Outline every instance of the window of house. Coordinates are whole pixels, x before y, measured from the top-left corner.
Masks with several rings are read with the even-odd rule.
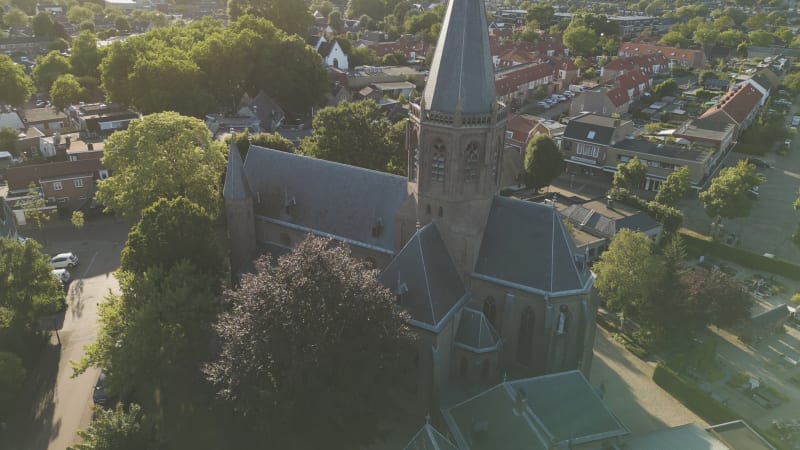
[[[479,167],[478,143],[472,142],[466,147],[465,162],[465,170],[464,179],[466,183],[474,183],[478,181],[479,176],[478,165]]]
[[[444,182],[446,165],[445,146],[441,140],[437,140],[433,147],[434,151],[432,159],[432,164],[431,179],[435,182]]]
[[[75,179],[74,182],[74,187],[79,188],[85,187],[84,186],[84,180],[82,179]]]
[[[599,156],[599,146],[590,145],[579,143],[576,148],[576,154],[596,158]]]
[[[100,169],[99,174],[101,180],[104,179],[108,178],[109,175],[107,170],[101,170]]]
[[[593,140],[594,139],[596,135],[596,131],[594,130],[590,130],[587,135],[587,139]]]
[[[60,182],[54,182],[53,184],[53,188],[55,191],[59,191],[63,189],[62,183]]]

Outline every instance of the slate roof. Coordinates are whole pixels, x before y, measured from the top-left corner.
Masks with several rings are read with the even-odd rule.
[[[6,177],[9,190],[26,189],[32,181],[35,185],[41,178],[57,176],[65,176],[90,172],[96,173],[103,168],[101,159],[93,158],[89,159],[81,159],[74,161],[69,161],[51,162],[40,164],[16,166],[7,168]]]
[[[768,92],[772,92],[772,91],[777,85],[778,80],[776,76],[771,72],[767,68],[756,73],[751,79],[753,81],[757,83]]]
[[[405,450],[458,450],[458,448],[454,445],[444,436],[430,424],[426,424],[421,428],[404,449]]]
[[[463,308],[462,310],[455,341],[458,346],[477,353],[483,353],[498,350],[501,339],[499,334],[490,323],[482,312],[471,308]]]
[[[407,187],[406,178],[390,174],[251,145],[244,163],[244,172],[255,201],[254,209],[256,214],[283,221],[305,228],[378,247],[390,253],[394,250],[393,238],[396,234],[394,220],[396,213],[407,197]],[[374,236],[372,228],[379,223],[381,231]],[[289,202],[294,204],[287,208]]]
[[[497,196],[493,200],[475,268],[475,273],[547,293],[554,293],[563,291],[586,290],[591,281],[592,273],[576,264],[576,248],[572,238],[565,228],[556,209],[546,205]]]
[[[589,142],[593,142],[602,145],[610,145],[612,140],[615,129],[615,119],[594,114],[590,114],[571,119],[567,124],[563,137]]]
[[[751,319],[753,326],[772,326],[776,323],[786,319],[789,315],[789,311],[786,304],[782,304],[752,317]]]
[[[226,199],[243,199],[251,195],[251,193],[246,176],[244,174],[243,162],[237,146],[232,138],[229,150],[228,162],[223,190],[223,197]]]
[[[584,230],[593,232],[601,236],[610,238],[614,236],[619,230],[624,228],[643,232],[657,228],[662,225],[660,223],[642,211],[619,219],[615,219],[604,215],[592,209],[576,204],[568,207],[561,211],[561,215],[568,219],[573,223],[581,226]]]
[[[681,125],[672,135],[676,137],[682,137],[691,140],[697,140],[715,142],[721,142],[732,130],[734,125],[730,123],[714,121],[705,119],[696,118],[688,121]]]
[[[480,0],[450,0],[436,47],[424,93],[425,109],[447,113],[455,113],[458,104],[463,114],[487,114],[491,112],[496,101],[494,77],[494,69],[491,56],[484,2]]]
[[[573,440],[576,444],[625,435],[629,432],[608,409],[582,374],[576,370],[503,383],[442,412],[456,442],[461,448],[480,449],[505,449],[509,450],[559,448],[569,440]],[[527,408],[520,412],[518,398],[521,393],[526,400]],[[549,446],[544,442],[552,442]]]
[[[396,294],[401,293],[400,306],[407,310],[413,319],[429,328],[436,328],[447,316],[467,293],[466,289],[446,248],[436,224],[431,223],[417,231],[379,276],[379,281]]]

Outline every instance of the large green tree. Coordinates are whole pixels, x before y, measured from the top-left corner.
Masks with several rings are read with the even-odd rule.
[[[344,102],[334,107],[327,107],[320,110],[313,119],[313,134],[302,141],[301,147],[304,154],[318,158],[383,171],[390,159],[385,139],[390,126],[384,114],[373,100],[364,100],[356,102]]]
[[[98,76],[98,67],[101,60],[100,53],[97,47],[97,38],[95,34],[89,31],[81,31],[72,41],[71,48],[70,61],[72,68],[72,73],[77,76]]]
[[[414,335],[407,323],[407,315],[396,307],[394,295],[377,281],[375,270],[369,270],[363,262],[352,257],[346,247],[325,239],[310,237],[273,265],[266,256],[256,261],[256,273],[243,276],[239,288],[225,292],[225,302],[231,308],[222,314],[216,326],[222,351],[206,368],[207,377],[217,388],[219,396],[232,404],[248,424],[268,437],[273,447],[289,449],[322,448],[359,448],[374,441],[378,434],[381,418],[394,409],[392,393],[405,377],[412,376],[408,371],[414,350]],[[307,432],[309,422],[315,424],[313,433]]]
[[[711,217],[731,218],[747,216],[753,206],[748,196],[748,191],[762,183],[765,179],[762,175],[756,172],[756,167],[741,160],[736,166],[722,169],[717,177],[712,180],[707,190],[700,193],[699,198],[705,209],[707,214]]]
[[[34,92],[34,87],[32,82],[29,77],[25,74],[21,66],[15,63],[6,55],[0,53],[0,103],[5,104],[10,104],[16,106],[24,104]]]
[[[32,329],[37,318],[57,312],[62,306],[63,292],[59,282],[51,273],[52,268],[49,264],[49,260],[41,251],[41,247],[33,240],[28,240],[22,243],[10,238],[0,238],[0,328],[7,327],[26,329]]]
[[[98,182],[97,199],[109,210],[131,220],[136,219],[142,210],[160,198],[174,198],[183,196],[202,207],[213,217],[219,212],[221,192],[219,178],[225,167],[224,147],[222,143],[212,140],[209,130],[202,121],[172,112],[147,115],[143,119],[131,122],[127,130],[115,132],[107,141],[104,150],[103,163],[113,175]]]
[[[27,25],[30,19],[26,13],[20,9],[15,7],[12,7],[5,11],[2,16],[2,19],[5,24],[10,27],[23,27]]]
[[[712,324],[722,327],[729,327],[744,323],[751,317],[751,309],[753,305],[753,298],[742,283],[720,271],[708,271],[700,268],[687,272],[682,275],[679,286],[682,290],[687,301],[687,320],[691,320],[695,328],[702,328],[708,324]]]
[[[658,202],[670,206],[674,206],[687,195],[691,187],[691,180],[688,167],[684,166],[679,169],[672,172],[661,185],[659,190],[654,199]]]
[[[636,157],[625,163],[619,163],[613,178],[613,186],[617,188],[633,189],[639,187],[645,180],[647,172],[647,169],[643,162]]]
[[[86,96],[86,91],[81,85],[78,79],[72,73],[59,76],[53,83],[49,91],[53,106],[63,109],[78,102]]]
[[[228,13],[230,18],[234,20],[244,15],[252,15],[269,20],[279,28],[289,34],[296,34],[304,37],[308,32],[309,27],[313,24],[313,18],[308,10],[306,3],[302,0],[228,0]]]
[[[62,55],[57,51],[52,51],[45,55],[37,58],[35,67],[33,69],[32,76],[37,85],[42,91],[49,92],[54,81],[59,77],[70,72],[71,66],[68,58]]]
[[[273,134],[264,132],[253,134],[252,135],[247,131],[240,133],[234,133],[233,138],[241,155],[244,160],[249,149],[250,145],[254,145],[282,151],[294,154],[297,149],[291,141],[277,133]]]
[[[69,22],[73,24],[79,24],[85,21],[93,21],[95,17],[94,12],[89,8],[78,5],[74,5],[67,10],[66,16]]]
[[[526,20],[529,22],[534,22],[540,29],[547,29],[551,24],[555,16],[555,11],[552,5],[548,3],[543,3],[539,4],[536,4],[528,8],[526,15]]]
[[[204,209],[183,197],[178,197],[170,200],[162,198],[142,211],[142,218],[130,231],[127,242],[122,252],[120,269],[136,274],[142,273],[149,267],[158,265],[167,270],[184,260],[191,262],[199,271],[211,278],[217,278],[222,271],[222,252],[210,217]]]
[[[563,42],[570,50],[572,54],[585,56],[591,54],[598,42],[596,34],[589,28],[583,25],[582,25],[568,27],[563,34]]]
[[[93,411],[92,420],[86,430],[78,430],[77,434],[82,439],[81,443],[71,446],[67,450],[154,450],[158,448],[155,430],[148,424],[139,404],[131,404],[126,408],[124,404],[120,403],[113,409],[104,409],[96,406]]]
[[[17,149],[17,141],[19,140],[20,132],[15,128],[7,126],[2,126],[4,127],[0,127],[0,151],[7,151],[15,156],[19,155],[19,151]]]
[[[530,140],[527,146],[524,162],[526,185],[537,190],[549,185],[551,181],[557,177],[563,172],[565,165],[563,153],[561,152],[556,143],[549,135],[539,134]]]

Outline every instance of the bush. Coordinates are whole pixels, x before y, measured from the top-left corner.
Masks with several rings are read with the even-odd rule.
[[[666,233],[674,233],[681,227],[683,220],[683,215],[678,209],[653,201],[648,202],[623,188],[613,188],[609,191],[609,195],[614,200],[647,213],[662,224]]]
[[[660,362],[654,371],[653,378],[654,382],[664,389],[695,413],[707,422],[713,424],[730,422],[739,419],[738,415],[724,405],[712,398],[711,395],[704,391],[694,384],[686,380]]]
[[[701,238],[684,232],[680,232],[686,246],[687,252],[693,256],[713,256],[733,262],[752,269],[760,270],[796,280],[800,280],[800,266],[785,261],[765,257],[761,255],[746,250],[725,245],[719,242]]]

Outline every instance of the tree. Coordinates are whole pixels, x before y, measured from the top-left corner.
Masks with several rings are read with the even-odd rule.
[[[540,29],[545,29],[551,25],[555,16],[555,10],[551,4],[544,3],[540,4],[537,4],[527,9],[526,20],[529,22],[534,21]]]
[[[49,264],[49,259],[42,253],[40,245],[31,239],[22,243],[10,238],[0,238],[0,328],[6,327],[31,330],[37,318],[55,313],[60,309],[63,296],[62,289],[58,281],[51,273],[52,268]]]
[[[682,47],[686,47],[687,41],[684,35],[679,32],[675,31],[670,31],[663,35],[659,41],[659,44],[669,46],[681,48]]]
[[[51,51],[65,52],[69,50],[69,43],[66,39],[62,38],[56,38],[52,40],[48,46],[48,50]]]
[[[6,55],[0,53],[0,104],[10,104],[16,106],[21,105],[28,101],[34,90],[33,84],[28,76],[24,72],[21,66],[15,63]]]
[[[40,11],[32,20],[32,26],[35,37],[48,37],[52,36],[54,27],[54,23],[49,13],[45,11]]]
[[[386,171],[397,175],[407,176],[407,154],[406,141],[407,119],[403,119],[390,126],[389,130],[386,136],[386,142],[389,159],[386,166]]]
[[[56,79],[49,91],[52,102],[52,104],[58,108],[63,109],[80,101],[86,94],[85,90],[75,76],[71,74],[65,74]]]
[[[587,27],[582,25],[576,26],[569,26],[563,35],[563,43],[571,50],[572,54],[579,55],[590,55],[597,43],[597,37],[593,31]]]
[[[549,185],[551,181],[560,175],[563,171],[565,167],[564,156],[553,139],[548,135],[540,134],[531,139],[527,146],[524,162],[525,176],[525,181],[527,186],[538,190]]]
[[[83,212],[81,211],[73,211],[72,215],[71,216],[71,222],[73,226],[77,229],[83,229],[83,228],[85,224],[85,216]]]
[[[618,164],[616,173],[614,175],[612,183],[614,187],[629,189],[637,188],[646,180],[647,168],[637,156],[625,163]]]
[[[70,62],[72,67],[72,73],[77,76],[89,75],[98,76],[98,66],[101,60],[97,45],[97,38],[95,34],[89,31],[81,31],[72,41],[72,46],[70,58]]]
[[[78,430],[77,434],[84,442],[68,447],[68,450],[153,450],[157,448],[155,430],[148,423],[138,404],[129,404],[127,412],[123,403],[118,403],[115,408],[108,410],[95,406],[93,410],[92,420],[87,430]]]
[[[610,244],[608,250],[602,253],[599,260],[593,265],[593,271],[598,275],[595,284],[602,299],[604,299],[609,309],[619,311],[624,319],[636,319],[642,316],[654,293],[661,267],[657,258],[652,252],[652,242],[645,234],[627,229],[622,229],[615,235]]]
[[[341,15],[339,11],[334,10],[329,13],[328,18],[328,24],[335,32],[340,33],[344,26],[344,22]]]
[[[13,417],[13,408],[14,400],[25,380],[27,373],[21,358],[14,353],[5,351],[0,351],[0,418]]]
[[[199,271],[211,278],[217,278],[222,271],[222,254],[211,219],[204,209],[183,197],[178,197],[170,200],[162,198],[143,210],[141,219],[130,231],[126,244],[122,251],[120,269],[136,274],[143,273],[149,267],[158,265],[167,270],[184,260],[189,261]]]
[[[753,46],[768,46],[772,43],[773,39],[773,35],[767,31],[761,30],[756,30],[749,32],[747,36]]]
[[[301,147],[304,154],[318,158],[378,170],[385,170],[390,157],[384,141],[390,126],[383,113],[373,100],[363,100],[358,102],[344,102],[334,107],[322,108],[313,119],[313,134],[302,141]]]
[[[129,32],[131,27],[129,22],[128,19],[122,16],[120,16],[115,19],[114,24],[115,28],[120,31],[123,32]]]
[[[29,17],[25,12],[20,9],[15,7],[12,7],[3,13],[2,18],[3,22],[10,27],[23,27],[27,25],[29,21]]]
[[[223,144],[212,140],[209,130],[202,121],[171,112],[148,115],[141,120],[132,121],[127,130],[114,133],[105,143],[103,163],[113,175],[98,182],[97,198],[107,209],[133,221],[142,210],[160,198],[170,199],[182,196],[204,208],[212,218],[219,212],[221,190],[219,178],[224,169],[225,161]]]
[[[306,3],[302,0],[228,0],[228,14],[231,20],[235,20],[244,15],[251,15],[264,18],[272,22],[275,26],[289,34],[293,34],[305,36],[308,31],[308,27],[313,24],[313,18],[308,10]]]
[[[18,203],[18,208],[22,210],[26,221],[32,223],[42,234],[43,240],[46,246],[47,240],[45,226],[52,216],[52,210],[47,208],[47,202],[42,196],[32,181],[28,188],[28,192],[26,197]]]
[[[7,151],[15,156],[19,155],[19,151],[17,149],[16,144],[19,139],[20,132],[16,129],[12,127],[4,126],[0,128],[0,151]]]
[[[207,377],[216,387],[219,396],[230,403],[255,428],[269,436],[270,442],[277,448],[358,448],[373,441],[379,430],[379,421],[392,407],[392,392],[407,372],[414,346],[414,335],[407,325],[408,315],[396,308],[394,295],[377,281],[377,272],[351,256],[346,247],[321,238],[310,237],[297,246],[292,253],[279,258],[275,267],[266,256],[256,261],[256,272],[244,276],[238,289],[225,291],[224,298],[230,309],[221,315],[215,327],[222,351],[206,368]],[[308,423],[315,423],[314,433],[306,433]]]
[[[79,27],[79,31],[88,31],[92,33],[96,33],[96,27],[93,21],[85,21],[80,23]]]
[[[86,21],[91,22],[93,21],[95,16],[93,11],[86,7],[76,5],[71,7],[70,7],[66,14],[67,19],[70,23],[75,24],[79,24]]]
[[[378,0],[349,0],[347,3],[347,17],[359,17],[363,15],[366,15],[377,21],[383,20],[387,12],[385,2]]]
[[[702,269],[696,269],[685,273],[680,277],[680,286],[687,299],[688,313],[686,317],[693,321],[694,328],[702,328],[710,323],[720,327],[728,327],[743,323],[750,318],[753,299],[741,282],[720,271],[709,271]]]
[[[289,153],[294,153],[297,149],[291,141],[277,133],[273,134],[264,132],[250,135],[248,131],[240,133],[234,133],[233,138],[242,157],[244,159],[248,151],[250,144],[272,149],[283,151]]]
[[[662,82],[655,86],[653,90],[653,94],[657,99],[661,99],[665,96],[670,96],[674,95],[679,92],[679,88],[674,80],[670,78]]]
[[[691,188],[691,181],[688,166],[684,166],[679,169],[672,172],[661,185],[660,189],[656,195],[655,200],[660,203],[670,206],[675,206],[680,200],[684,198]]]
[[[752,205],[748,197],[748,191],[761,183],[766,179],[760,174],[756,173],[754,166],[741,160],[736,167],[723,168],[717,177],[712,180],[707,190],[699,194],[699,198],[709,216],[714,217],[729,218],[740,217],[748,215]]]
[[[718,44],[731,48],[737,47],[744,39],[744,34],[739,30],[731,29],[733,30],[726,30],[721,32],[718,37]]]
[[[60,76],[66,74],[70,71],[71,66],[68,58],[63,56],[57,51],[52,51],[47,54],[38,58],[32,72],[32,76],[38,87],[45,92],[49,92],[54,81]]]

